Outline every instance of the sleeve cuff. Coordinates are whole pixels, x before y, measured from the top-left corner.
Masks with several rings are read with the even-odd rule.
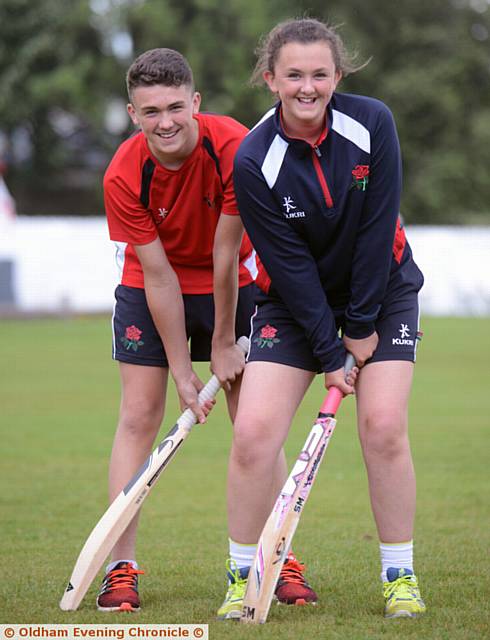
[[[330,356],[326,362],[322,363],[322,372],[327,373],[338,370],[344,366],[345,358],[345,349],[340,341],[338,347]]]
[[[347,320],[345,324],[344,333],[347,337],[354,339],[360,339],[367,338],[375,332],[375,326],[374,322],[365,323],[351,322]]]

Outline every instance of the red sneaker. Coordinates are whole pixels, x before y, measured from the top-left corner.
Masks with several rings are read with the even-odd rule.
[[[277,586],[275,591],[275,595],[279,603],[294,605],[316,604],[317,600],[317,595],[307,582],[303,574],[305,566],[298,561],[293,553],[290,551],[281,571]]]
[[[142,570],[135,569],[131,563],[119,562],[112,571],[107,573],[102,583],[97,599],[97,608],[101,611],[139,611],[140,607],[140,602],[138,592],[138,574],[144,574]]]

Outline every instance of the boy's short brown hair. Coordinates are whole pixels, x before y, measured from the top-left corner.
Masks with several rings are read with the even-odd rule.
[[[126,77],[126,82],[129,99],[131,100],[133,90],[140,86],[164,85],[165,86],[177,86],[186,85],[194,92],[194,83],[193,74],[188,62],[183,55],[174,50],[166,48],[157,48],[146,51],[136,58],[129,68]]]

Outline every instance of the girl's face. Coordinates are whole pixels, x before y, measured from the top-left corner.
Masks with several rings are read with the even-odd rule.
[[[341,72],[336,70],[330,46],[325,41],[317,41],[312,43],[291,42],[283,45],[279,52],[275,65],[274,71],[268,71],[264,72],[264,78],[272,92],[277,93],[282,103],[282,119],[288,135],[307,139],[323,131],[326,108],[341,77]]]

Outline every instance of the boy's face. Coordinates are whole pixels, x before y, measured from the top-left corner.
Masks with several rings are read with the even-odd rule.
[[[149,148],[155,157],[165,166],[172,169],[178,168],[192,152],[198,142],[198,123],[192,116],[199,112],[200,102],[200,94],[192,91],[187,85],[175,86],[153,85],[134,88],[131,96],[132,100],[127,106],[128,112],[134,124],[140,127],[147,139]]]

